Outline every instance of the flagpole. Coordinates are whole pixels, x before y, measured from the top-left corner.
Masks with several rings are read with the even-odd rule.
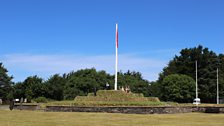
[[[218,67],[217,70],[217,104],[219,104],[219,78],[218,73],[219,75]]]
[[[116,54],[115,63],[115,81],[114,90],[117,90],[117,75],[118,69],[117,71],[118,67],[117,64],[118,66],[118,25],[116,22],[116,34],[115,43],[116,47],[115,45],[116,50],[115,48],[116,52],[115,56]]]
[[[197,75],[197,59],[196,61],[196,100],[198,97],[198,88]]]

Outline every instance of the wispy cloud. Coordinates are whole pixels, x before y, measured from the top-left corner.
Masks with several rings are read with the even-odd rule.
[[[31,74],[36,74],[44,78],[46,78],[56,73],[62,73],[69,72],[73,70],[75,71],[81,69],[94,67],[98,70],[106,70],[109,74],[114,74],[114,65],[115,59],[114,55],[99,55],[95,56],[79,55],[49,55],[51,54],[46,55],[26,54],[10,54],[8,55],[4,55],[2,59],[5,66],[9,69],[10,73],[14,76],[16,82],[17,81],[21,81]],[[119,55],[119,64],[118,66],[121,71],[125,72],[128,70],[132,70],[141,72],[144,78],[151,81],[156,79],[158,78],[158,74],[166,64],[168,62],[162,60],[146,58],[144,57],[138,57],[137,55],[127,54],[123,54]]]

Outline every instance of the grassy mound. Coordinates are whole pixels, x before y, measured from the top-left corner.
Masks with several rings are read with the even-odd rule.
[[[107,90],[98,90],[95,97],[92,93],[87,96],[78,96],[75,98],[75,102],[79,104],[86,105],[90,105],[97,106],[95,105],[106,106],[117,106],[115,105],[124,106],[144,106],[153,105],[157,105],[161,104],[161,103],[158,98],[154,97],[144,97],[143,94],[131,93],[127,93],[123,91]]]
[[[84,107],[93,106],[135,106],[163,106],[167,104],[163,102],[160,102],[158,98],[154,97],[144,97],[143,94],[133,93],[127,93],[123,91],[105,90],[98,90],[95,97],[93,93],[90,93],[86,96],[78,96],[74,99],[76,100],[64,101],[53,101],[46,103],[40,103],[42,104],[36,103],[36,104],[41,106],[43,108],[46,106],[77,106],[81,107],[86,106]]]

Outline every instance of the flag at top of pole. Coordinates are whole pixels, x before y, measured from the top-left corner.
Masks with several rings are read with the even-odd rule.
[[[116,31],[115,35],[116,33],[115,37],[116,35],[115,40],[115,49],[116,53],[115,56],[116,54],[115,61],[115,81],[114,90],[117,90],[117,73],[118,65],[117,67],[118,63],[118,25],[116,22]]]
[[[116,24],[116,48],[118,48],[118,24]]]

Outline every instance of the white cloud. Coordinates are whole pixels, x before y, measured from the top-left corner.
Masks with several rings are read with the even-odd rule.
[[[7,55],[3,56],[3,62],[5,66],[9,69],[10,73],[11,74],[15,77],[15,81],[21,81],[31,74],[36,74],[42,77],[46,78],[56,73],[62,73],[69,72],[73,70],[75,71],[81,69],[94,67],[98,70],[106,70],[108,73],[113,74],[114,72],[114,67],[115,59],[114,55],[100,55],[96,56],[76,55],[46,55],[24,54],[9,54],[11,55]],[[166,64],[166,61],[156,59],[152,59],[143,57],[139,57],[136,55],[123,54],[119,55],[119,62],[118,69],[124,72],[128,70],[133,70],[141,72],[144,78],[151,81],[157,79],[159,73]]]

